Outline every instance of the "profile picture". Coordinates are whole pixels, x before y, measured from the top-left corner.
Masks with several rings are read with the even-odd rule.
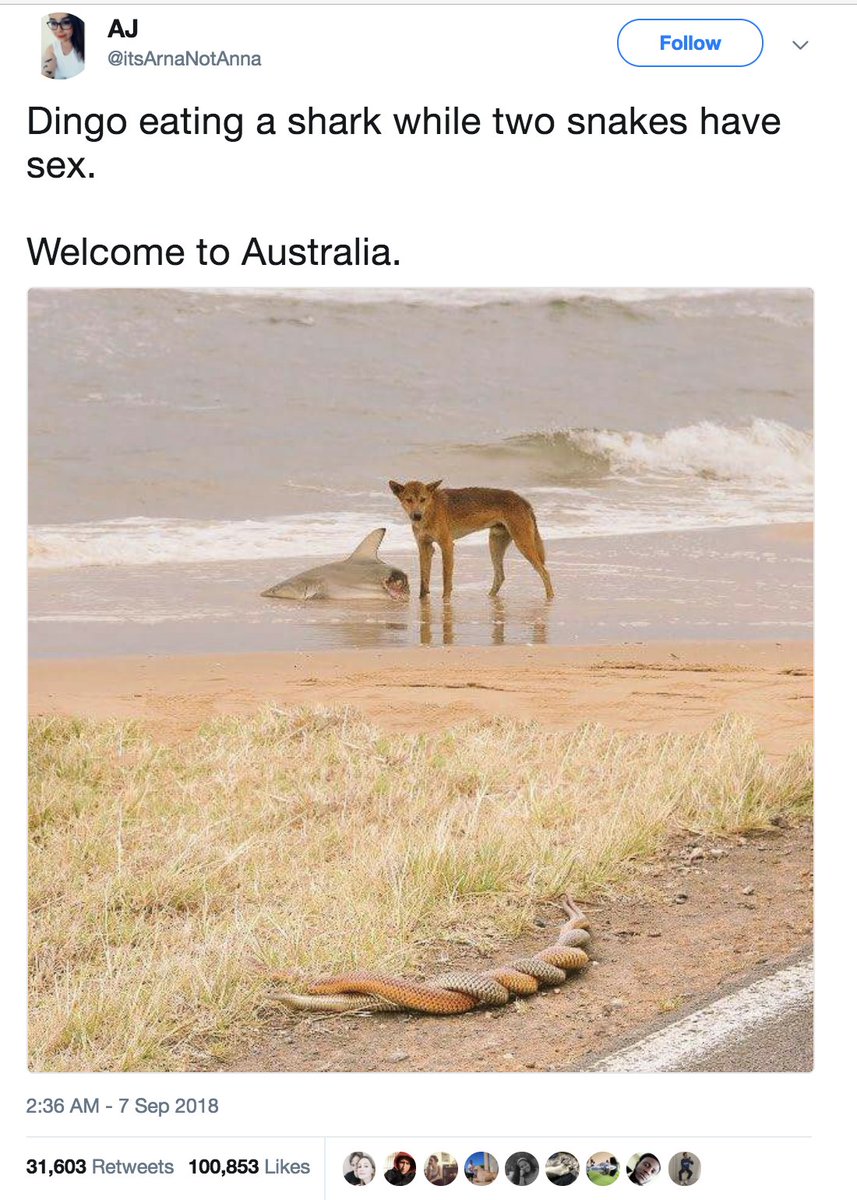
[[[42,37],[41,73],[46,78],[57,80],[70,79],[80,74],[85,68],[84,35],[84,21],[72,13],[60,11],[49,13],[43,18]]]
[[[497,1161],[489,1152],[476,1152],[468,1157],[465,1163],[463,1171],[465,1177],[473,1184],[477,1186],[483,1186],[493,1183],[499,1174],[499,1165]]]
[[[355,1149],[345,1160],[343,1164],[343,1174],[347,1183],[357,1186],[365,1186],[372,1182],[375,1176],[375,1164],[373,1159],[362,1151]]]
[[[410,1153],[400,1151],[386,1159],[386,1169],[384,1175],[386,1181],[395,1186],[402,1186],[410,1184],[416,1176],[416,1161]]]
[[[456,1159],[450,1154],[443,1152],[429,1155],[424,1166],[424,1173],[427,1180],[432,1184],[438,1186],[444,1186],[454,1181],[458,1173],[458,1165]]]
[[[632,1156],[626,1165],[626,1172],[631,1182],[639,1186],[649,1183],[660,1173],[661,1167],[659,1159],[650,1152],[643,1152]]]
[[[586,1171],[588,1179],[593,1183],[599,1186],[609,1186],[619,1178],[620,1168],[618,1159],[609,1152],[603,1151],[594,1153],[587,1161]]]
[[[669,1163],[668,1173],[671,1180],[680,1186],[691,1186],[698,1181],[701,1173],[701,1164],[698,1156],[688,1151],[681,1151],[672,1156]]]
[[[545,1166],[545,1173],[549,1181],[558,1186],[567,1186],[575,1182],[579,1176],[580,1168],[578,1160],[572,1153],[560,1151],[551,1155],[547,1160]]]
[[[535,1181],[539,1172],[538,1162],[532,1154],[523,1151],[514,1153],[507,1158],[505,1166],[505,1174],[507,1179],[517,1186],[527,1186]]]

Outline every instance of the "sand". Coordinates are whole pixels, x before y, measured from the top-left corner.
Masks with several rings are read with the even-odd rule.
[[[108,658],[83,660],[35,660],[30,666],[30,709],[33,714],[145,720],[165,739],[179,738],[212,717],[254,712],[264,705],[351,705],[385,728],[415,731],[447,727],[476,716],[501,715],[536,720],[551,728],[569,729],[584,721],[599,721],[619,730],[698,732],[728,711],[750,718],[766,752],[779,756],[812,737],[812,642],[712,642],[635,643],[568,648],[514,646],[487,648],[447,647],[329,652]]]

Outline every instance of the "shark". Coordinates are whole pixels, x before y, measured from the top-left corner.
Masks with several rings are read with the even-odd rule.
[[[303,601],[319,599],[359,599],[388,597],[398,600],[406,599],[409,595],[408,577],[403,571],[386,563],[378,557],[378,550],[386,532],[386,528],[378,528],[367,535],[347,558],[315,567],[294,576],[262,592],[263,597]]]

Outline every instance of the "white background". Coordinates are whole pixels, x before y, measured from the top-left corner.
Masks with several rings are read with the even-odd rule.
[[[9,1128],[15,1139],[4,1163],[6,1178],[33,1196],[77,1190],[72,1180],[32,1181],[22,1171],[26,1156],[111,1154],[106,1137],[149,1135],[136,1156],[190,1158],[190,1147],[168,1136],[330,1138],[330,1194],[345,1194],[338,1164],[354,1145],[376,1152],[450,1150],[462,1161],[472,1149],[487,1148],[501,1161],[512,1150],[593,1152],[692,1149],[706,1168],[695,1195],[809,1196],[823,1175],[845,1187],[851,1145],[839,1140],[847,1094],[836,1086],[851,1033],[849,987],[842,975],[850,942],[853,775],[851,757],[853,640],[854,270],[854,59],[857,16],[852,6],[302,6],[207,5],[76,5],[87,24],[87,68],[79,79],[58,84],[38,76],[42,5],[5,5],[2,121],[4,194],[2,304],[7,436],[3,440],[6,683],[2,737],[7,772],[4,887],[9,970],[3,1003]],[[24,796],[25,600],[26,291],[30,286],[805,286],[815,288],[818,479],[818,811],[816,1071],[811,1076],[266,1076],[126,1077],[28,1076],[26,1072]],[[246,137],[234,146],[219,138],[148,138],[132,133],[98,142],[26,135],[28,104],[136,115],[196,105],[205,110],[286,113],[306,108],[391,110],[455,104],[487,117],[493,108],[552,113],[561,118],[552,137],[398,138],[342,138]],[[391,243],[402,264],[396,270],[224,269],[33,269],[26,254],[26,235],[134,242],[215,240],[240,249],[252,235],[273,243],[367,237]],[[746,70],[634,70],[616,53],[616,33],[627,18],[666,13],[749,17],[763,28],[766,44],[761,60]],[[23,1116],[26,1096],[220,1096],[217,1117],[179,1119]],[[568,137],[562,129],[566,112],[627,110],[631,104],[648,111],[685,112],[694,131],[682,137]],[[259,52],[263,69],[116,69],[105,61],[112,48],[174,52],[190,48]],[[777,137],[699,138],[692,120],[701,105],[718,111],[778,112],[784,129]],[[31,154],[85,154],[92,180],[27,180],[26,161]],[[112,18],[140,21],[137,41],[104,40]],[[220,1184],[233,1195],[296,1187],[278,1180],[265,1184]],[[313,1195],[321,1192],[323,1146],[309,1140],[303,1156],[314,1155]],[[194,1192],[186,1178],[121,1185]],[[24,1135],[88,1135],[87,1143],[23,1142]],[[219,1142],[221,1154],[252,1153],[252,1142]],[[653,1186],[670,1194],[666,1172]],[[209,1180],[199,1194],[218,1194]]]

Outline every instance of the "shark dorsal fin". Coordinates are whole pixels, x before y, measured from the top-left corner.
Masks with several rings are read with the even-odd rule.
[[[385,535],[387,529],[382,527],[373,531],[363,539],[349,557],[350,560],[359,559],[376,559],[378,555],[378,550]]]

